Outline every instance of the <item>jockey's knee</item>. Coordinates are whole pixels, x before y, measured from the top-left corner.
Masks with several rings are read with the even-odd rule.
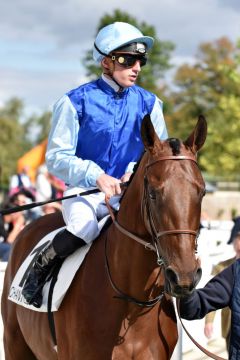
[[[64,229],[55,235],[55,236],[52,241],[52,245],[54,250],[56,254],[62,258],[64,258],[71,254],[79,248],[86,245],[86,242],[82,239],[73,234],[66,229]]]
[[[93,221],[88,221],[84,226],[80,223],[68,224],[67,229],[70,232],[78,237],[82,239],[87,243],[89,243],[96,239],[99,234],[99,230],[97,221],[91,220]]]

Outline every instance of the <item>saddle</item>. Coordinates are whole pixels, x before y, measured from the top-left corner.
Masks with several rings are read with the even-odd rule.
[[[16,274],[10,288],[8,299],[24,307],[35,311],[48,312],[48,304],[49,292],[52,280],[52,278],[47,280],[43,288],[43,302],[41,307],[37,308],[32,305],[27,304],[22,294],[22,289],[28,273],[40,251],[55,237],[57,233],[64,229],[66,227],[62,227],[51,232],[42,238],[38,244],[34,248],[21,265]],[[65,295],[71,284],[77,271],[80,267],[84,259],[91,247],[92,243],[80,248],[66,258],[62,264],[57,275],[57,279],[52,290],[51,311],[57,311],[59,308]],[[99,222],[99,228],[103,231],[110,225],[111,221],[109,214]]]

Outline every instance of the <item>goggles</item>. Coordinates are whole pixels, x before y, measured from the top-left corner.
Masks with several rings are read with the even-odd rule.
[[[111,56],[112,61],[117,61],[119,65],[123,66],[123,67],[127,68],[131,67],[135,65],[136,61],[140,61],[140,65],[141,67],[147,64],[147,58],[145,54],[143,55],[138,55],[126,54],[122,53],[124,54],[116,54]]]

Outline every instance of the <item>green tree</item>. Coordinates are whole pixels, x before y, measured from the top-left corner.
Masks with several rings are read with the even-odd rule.
[[[48,138],[49,133],[51,124],[51,120],[52,112],[48,111],[46,111],[39,115],[35,114],[29,117],[24,124],[25,130],[30,138],[31,138],[32,143],[36,145]],[[33,132],[35,135],[33,140],[32,136]]]
[[[210,43],[205,43],[200,45],[196,63],[193,65],[185,64],[177,69],[175,80],[175,84],[179,91],[172,93],[173,110],[171,117],[172,132],[183,139],[193,127],[199,114],[204,114],[208,122],[208,135],[206,144],[200,154],[200,163],[202,167],[208,174],[216,176],[224,176],[229,178],[233,178],[239,173],[240,167],[240,142],[239,138],[240,126],[240,112],[239,108],[240,92],[239,49],[238,44],[234,44],[226,38],[222,38]]]
[[[32,115],[27,118],[24,114],[24,104],[19,98],[12,98],[3,105],[0,109],[0,129],[1,127],[0,136],[0,187],[7,188],[8,186],[10,176],[16,172],[18,159],[37,144],[38,144],[47,138],[50,128],[50,124],[51,112],[47,111],[39,115]]]
[[[154,45],[151,51],[149,56],[148,65],[143,68],[142,69],[140,76],[137,83],[150,91],[156,92],[159,87],[158,85],[159,79],[164,77],[164,72],[171,67],[170,62],[170,57],[171,53],[174,49],[174,44],[169,41],[162,41],[157,38],[156,32],[154,27],[144,22],[140,23],[133,17],[127,13],[117,9],[115,9],[112,15],[107,14],[102,17],[99,24],[97,28],[96,34],[103,27],[114,22],[119,21],[126,22],[131,24],[139,29],[144,35],[151,36],[155,39]],[[92,58],[92,50],[89,50],[84,58],[83,63],[87,70],[87,75],[90,79],[94,79],[98,77],[102,72],[100,67],[95,64]]]
[[[6,104],[0,108],[0,129],[1,127],[0,136],[0,174],[1,186],[7,186],[9,179],[10,175],[16,172],[16,165],[18,158],[28,150],[31,146],[30,142],[26,138],[24,127],[20,120],[23,115],[23,105],[22,101],[16,98],[13,98],[6,102]]]

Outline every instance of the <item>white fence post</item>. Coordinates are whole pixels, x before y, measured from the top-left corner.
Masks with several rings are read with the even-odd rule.
[[[3,345],[3,329],[2,316],[0,316],[0,360],[4,360],[5,359]],[[7,262],[1,262],[0,260],[0,296],[1,298],[3,287],[3,283],[4,279],[5,271],[7,264]]]

